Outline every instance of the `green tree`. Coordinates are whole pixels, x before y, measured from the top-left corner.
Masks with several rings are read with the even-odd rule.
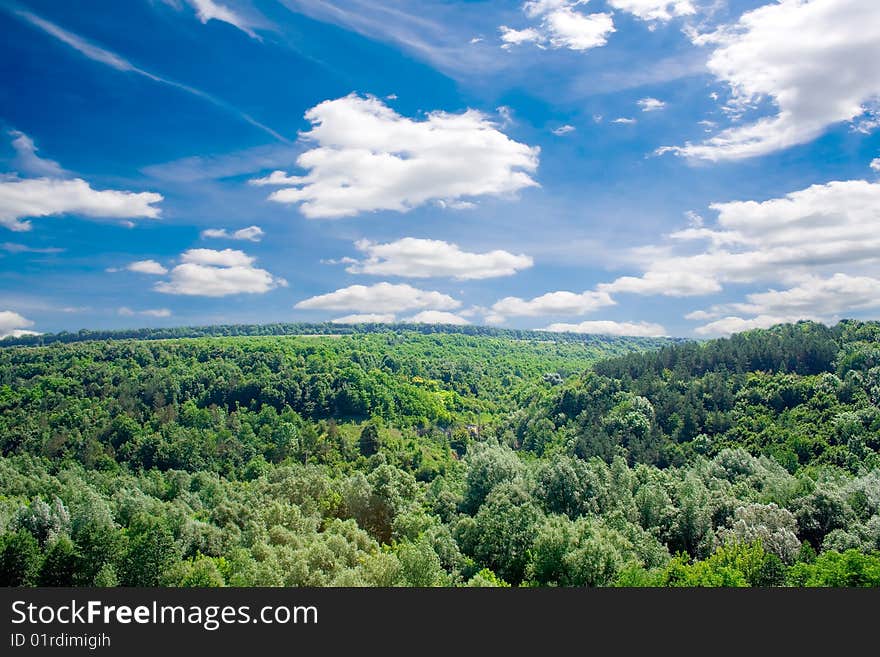
[[[30,532],[23,530],[5,534],[0,539],[0,586],[14,587],[31,586],[36,585],[41,564],[41,558],[39,544]]]
[[[174,538],[164,519],[147,516],[139,516],[129,529],[129,545],[123,560],[123,568],[120,580],[124,586],[154,587],[159,585],[161,577],[177,561],[178,556]]]
[[[362,428],[358,442],[359,450],[362,455],[368,457],[378,453],[380,446],[380,441],[379,430],[375,423],[367,422]]]
[[[78,559],[73,542],[66,535],[61,535],[49,546],[39,573],[39,585],[49,587],[73,586],[75,582],[76,571]]]

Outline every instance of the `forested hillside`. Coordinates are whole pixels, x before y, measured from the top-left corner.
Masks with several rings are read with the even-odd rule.
[[[361,335],[365,334],[390,333],[449,334],[505,338],[517,340],[572,342],[600,347],[603,353],[625,352],[684,341],[676,338],[631,338],[614,336],[559,332],[548,333],[540,330],[508,329],[487,326],[413,323],[357,323],[353,324],[345,323],[324,322],[312,323],[240,324],[157,328],[96,330],[83,329],[75,332],[28,334],[0,339],[0,346],[41,346],[57,343],[69,343],[99,340],[161,340],[177,338],[220,337]]]
[[[880,586],[880,324],[846,321],[832,328],[805,322],[701,344],[626,338],[563,339],[542,335],[392,329],[343,335],[173,338],[169,339],[45,340],[49,345],[0,348],[0,578],[5,585],[259,586],[614,586]]]

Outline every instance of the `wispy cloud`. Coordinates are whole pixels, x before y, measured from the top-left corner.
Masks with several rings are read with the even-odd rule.
[[[290,11],[302,14],[316,20],[332,23],[371,38],[395,44],[448,74],[464,77],[501,69],[506,65],[497,55],[495,48],[478,37],[470,39],[467,35],[494,32],[491,15],[482,4],[456,4],[436,3],[419,6],[419,11],[414,13],[412,0],[280,0]]]
[[[206,229],[202,231],[200,235],[202,239],[219,239],[242,240],[258,242],[264,237],[265,233],[259,226],[253,225],[230,232],[226,229]]]
[[[117,313],[122,316],[126,316],[130,317],[135,316],[145,316],[159,318],[166,318],[172,316],[172,311],[166,308],[138,310],[134,310],[128,307],[123,306],[118,308]]]
[[[273,129],[225,101],[199,89],[153,73],[137,66],[113,52],[96,45],[69,31],[28,11],[16,10],[14,14],[74,49],[89,59],[106,65],[118,71],[137,74],[158,83],[170,86],[200,98],[255,127],[276,139],[289,144],[289,140]]]
[[[62,167],[55,161],[37,156],[38,149],[31,138],[23,132],[16,130],[10,130],[9,134],[12,138],[12,145],[16,153],[13,164],[17,169],[26,173],[38,176],[61,177],[65,173]]]
[[[260,37],[254,32],[252,23],[247,18],[226,5],[223,5],[212,0],[188,0],[188,3],[193,7],[199,20],[204,24],[211,20],[215,20],[229,24],[237,28],[252,38],[260,40]]]
[[[16,243],[5,242],[0,245],[0,250],[15,254],[20,253],[56,254],[66,251],[65,249],[56,247],[47,247],[43,248],[31,247]]]

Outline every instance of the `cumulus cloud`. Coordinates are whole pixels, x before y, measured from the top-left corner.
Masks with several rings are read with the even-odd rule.
[[[650,97],[645,97],[636,102],[643,112],[650,112],[662,110],[666,107],[666,102]]]
[[[460,315],[446,311],[426,310],[409,317],[405,317],[401,321],[408,323],[468,325],[469,321]],[[393,323],[397,321],[395,313],[356,313],[332,319],[331,323],[340,324],[377,323]]]
[[[713,336],[726,336],[731,334],[754,329],[760,329],[769,328],[778,324],[794,321],[790,318],[770,316],[759,316],[747,319],[735,316],[727,316],[697,328],[694,332],[700,335]]]
[[[668,21],[676,17],[688,16],[696,13],[696,8],[690,0],[608,0],[608,4],[615,9],[627,12],[644,21]]]
[[[134,272],[153,275],[163,275],[168,272],[167,268],[155,260],[149,259],[147,260],[137,261],[133,262],[126,266],[127,270]]]
[[[405,318],[404,321],[413,323],[436,324],[465,325],[471,324],[468,320],[457,314],[449,312],[430,310],[419,312],[411,317]]]
[[[525,43],[533,43],[542,48],[566,49],[581,51],[603,46],[607,43],[608,36],[615,31],[611,13],[584,13],[575,9],[579,5],[586,4],[586,0],[533,0],[523,4],[523,10],[527,17],[539,21],[535,25],[517,30],[504,25],[500,27],[502,47],[506,49]]]
[[[615,302],[606,291],[585,291],[581,293],[576,293],[568,291],[555,291],[527,300],[517,297],[506,297],[494,303],[487,314],[486,321],[490,323],[498,323],[511,316],[524,316],[583,315],[606,306],[614,305]]]
[[[363,313],[361,314],[352,314],[332,319],[331,322],[335,324],[348,324],[371,323],[393,323],[395,320],[395,315],[392,313]]]
[[[452,310],[462,305],[459,301],[443,293],[418,289],[407,284],[394,284],[383,282],[368,286],[354,285],[298,302],[294,307],[300,309],[340,310],[367,313],[394,313],[409,310],[429,309],[440,310]]]
[[[730,127],[700,143],[665,149],[687,157],[716,161],[755,157],[814,140],[833,124],[864,118],[876,104],[880,90],[880,4],[874,0],[779,0],[743,14],[737,23],[723,27],[712,33],[693,36],[694,43],[714,47],[707,64],[709,71],[721,82],[729,86],[732,96],[725,109],[737,117],[767,101],[775,106],[776,114]],[[862,129],[875,122],[869,116]]]
[[[27,328],[33,326],[34,322],[13,311],[5,310],[7,311],[0,311],[0,339],[7,337],[18,337],[24,335],[36,335],[37,333]]]
[[[14,231],[29,231],[32,227],[31,222],[23,219],[64,214],[72,214],[96,218],[157,218],[161,211],[153,205],[163,200],[163,196],[157,193],[147,192],[138,193],[113,190],[95,190],[83,179],[55,179],[43,177],[31,179],[10,179],[0,180],[0,225]]]
[[[37,148],[32,139],[24,133],[16,130],[12,130],[8,132],[12,139],[12,145],[16,153],[13,164],[19,171],[30,175],[52,177],[61,177],[65,173],[61,166],[55,161],[43,158],[37,155]]]
[[[301,135],[302,141],[316,145],[298,156],[297,165],[309,172],[302,176],[291,176],[280,170],[251,182],[256,185],[285,185],[268,198],[279,203],[300,204],[300,211],[308,218],[335,218],[382,210],[405,212],[431,201],[461,201],[485,195],[504,196],[538,184],[529,174],[537,170],[539,149],[515,141],[504,135],[488,117],[473,109],[456,115],[438,111],[429,113],[423,121],[400,116],[378,98],[353,95],[323,102],[309,110],[305,116],[313,128]]]
[[[254,258],[241,251],[229,249],[218,251],[207,249],[190,249],[181,255],[181,263],[172,269],[168,280],[159,282],[154,286],[155,290],[166,294],[218,297],[236,294],[263,294],[279,286],[284,287],[288,284],[283,278],[275,277],[267,271],[256,267]]]
[[[698,295],[718,291],[726,283],[751,283],[762,281],[796,282],[809,275],[825,275],[880,261],[880,236],[876,229],[880,219],[880,184],[861,180],[850,180],[816,185],[771,200],[716,203],[709,206],[718,213],[717,225],[694,227],[673,233],[678,248],[671,250],[657,249],[658,256],[647,259],[642,277],[625,277],[597,288],[610,292],[625,292],[674,296]]]
[[[236,230],[230,233],[227,229],[207,229],[202,231],[200,235],[202,239],[226,239],[259,242],[265,235],[264,231],[258,226],[253,225],[248,227]]]
[[[717,320],[696,329],[698,334],[724,334],[749,328],[764,328],[780,323],[807,319],[830,322],[837,320],[844,314],[880,307],[880,279],[866,276],[859,276],[837,273],[830,277],[808,276],[794,286],[783,290],[771,290],[746,295],[746,302],[714,305],[709,309],[690,313],[686,318],[694,320]],[[752,315],[745,319],[740,315]]]
[[[870,165],[869,165],[872,170],[877,172],[880,173],[880,158],[876,158],[871,161]]]
[[[552,130],[553,135],[562,136],[572,132],[576,130],[574,126],[566,124]]]
[[[619,322],[607,320],[599,320],[597,321],[586,321],[578,323],[554,323],[542,330],[553,332],[564,332],[644,337],[668,336],[666,329],[658,324],[646,322]]]
[[[533,265],[533,258],[523,254],[516,255],[503,250],[495,250],[483,253],[473,253],[464,251],[456,244],[443,241],[406,237],[391,243],[379,244],[364,239],[355,243],[356,248],[367,256],[363,260],[351,262],[346,269],[349,273],[420,278],[437,277],[451,277],[458,280],[481,279],[512,275]]]
[[[156,309],[134,310],[124,306],[117,309],[118,314],[122,316],[137,316],[139,315],[160,318],[166,318],[171,316],[172,312],[168,309],[164,308]]]
[[[199,248],[188,250],[181,255],[181,262],[208,266],[231,267],[248,267],[256,260],[242,251],[228,248],[221,251],[210,249]]]
[[[707,294],[721,290],[721,285],[715,280],[696,272],[688,271],[648,271],[641,277],[623,276],[612,282],[598,285],[597,289],[610,293],[627,293],[643,295],[681,296],[686,296]]]
[[[631,125],[637,123],[637,119],[626,117],[620,117],[612,120],[612,123],[616,124]]]
[[[544,35],[536,29],[532,28],[526,28],[518,30],[510,28],[506,26],[500,26],[501,38],[503,42],[502,48],[507,49],[520,44],[533,42],[540,44],[544,39]]]

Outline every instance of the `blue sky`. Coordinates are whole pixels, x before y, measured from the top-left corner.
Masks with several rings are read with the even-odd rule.
[[[843,317],[876,318],[880,309],[880,66],[880,5],[873,0],[535,0],[530,2],[411,0],[141,0],[68,3],[0,0],[0,263],[0,335],[77,329],[287,321],[437,321],[600,333],[705,337],[802,318],[831,322]]]

